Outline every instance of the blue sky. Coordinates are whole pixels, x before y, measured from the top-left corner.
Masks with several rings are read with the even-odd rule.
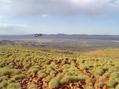
[[[28,34],[37,33],[54,34],[58,33],[73,34],[106,34],[119,35],[119,0],[60,0],[62,1],[54,0],[40,0],[37,2],[38,0],[25,0],[21,2],[19,1],[21,0],[1,0],[0,3],[1,7],[0,8],[1,12],[0,13],[0,34]],[[20,8],[19,7],[19,6],[24,6]]]

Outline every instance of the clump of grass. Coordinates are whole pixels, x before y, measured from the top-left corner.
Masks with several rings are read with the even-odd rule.
[[[70,82],[69,78],[70,77],[66,76],[64,77],[60,80],[60,84],[62,84],[62,85]]]
[[[18,74],[20,75],[16,75],[12,77],[12,80],[16,80],[23,79],[26,77],[24,74]]]
[[[3,80],[0,84],[0,89],[5,88],[7,85],[8,84],[6,80]]]
[[[50,80],[52,81],[49,82],[49,88],[51,89],[59,87],[60,83],[59,84],[59,79],[58,78],[54,78]]]
[[[86,78],[83,76],[70,76],[66,75],[64,76],[60,79],[60,84],[61,84],[74,83],[80,81],[81,82],[85,82]]]
[[[92,86],[86,86],[86,89],[94,89],[94,87]]]
[[[32,83],[28,85],[28,89],[38,89],[36,85]]]
[[[110,81],[109,81],[108,85],[107,83],[108,87],[112,88],[116,88],[115,87],[118,83],[114,80]]]
[[[7,89],[21,89],[21,88],[20,84],[16,83],[10,83],[9,85],[8,83]]]
[[[16,69],[12,69],[8,67],[2,67],[4,68],[0,68],[0,76],[4,76],[8,75],[9,76],[13,75],[21,73],[20,72],[20,71]]]
[[[8,78],[6,76],[2,76],[1,78],[0,76],[0,82],[4,81],[2,80],[7,80]]]
[[[101,68],[97,68],[95,71],[95,75],[100,76],[101,76],[106,72]]]
[[[114,72],[110,74],[110,78],[113,79],[119,78],[119,72]]]
[[[98,85],[98,87],[103,88],[103,86],[106,84],[104,82],[100,82]]]
[[[40,70],[39,66],[34,66],[30,68],[27,73],[30,75],[28,76],[31,76],[36,75],[39,70]]]
[[[38,71],[37,76],[41,79],[47,76],[45,72],[43,71]]]
[[[11,69],[7,68],[9,67],[3,67],[5,68],[0,68],[0,76],[11,75],[12,73]]]
[[[55,77],[50,75],[46,77],[46,79],[48,82],[53,78]]]

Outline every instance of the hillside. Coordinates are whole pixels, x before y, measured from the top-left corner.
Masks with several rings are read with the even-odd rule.
[[[94,51],[90,51],[82,53],[82,55],[90,57],[105,57],[114,58],[118,58],[119,60],[119,53],[118,55],[119,49],[114,48],[112,49],[106,48],[108,49],[99,49]]]
[[[89,52],[89,55],[87,56],[88,53],[81,53],[75,52],[65,51],[50,49],[32,49],[34,48],[15,46],[17,47],[9,46],[0,46],[0,89],[119,89],[119,59],[118,53],[119,55],[119,49],[107,49],[100,51],[102,52],[98,51]],[[101,55],[95,56],[97,53]],[[107,55],[110,54],[109,56],[104,56]]]

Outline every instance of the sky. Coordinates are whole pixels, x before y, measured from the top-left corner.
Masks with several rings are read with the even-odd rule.
[[[62,33],[67,34],[93,34],[112,35],[119,35],[119,0],[0,0],[0,35],[7,34],[9,35],[14,34],[33,34],[37,33],[52,34]]]

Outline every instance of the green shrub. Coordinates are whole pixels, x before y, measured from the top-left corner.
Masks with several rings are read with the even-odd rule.
[[[94,87],[92,86],[86,86],[86,89],[94,89]]]
[[[49,83],[49,87],[50,89],[57,88],[60,84],[58,78],[53,78]]]
[[[20,72],[20,71],[16,69],[12,69],[7,67],[2,67],[4,68],[0,68],[0,76],[10,75],[9,76],[16,74],[19,74]]]
[[[83,82],[85,82],[85,77],[83,76],[67,76],[69,75],[65,76],[67,75],[63,76],[63,78],[61,78],[60,83],[62,84],[66,84],[72,82],[72,83],[80,81]]]
[[[20,84],[16,83],[10,83],[9,85],[8,83],[7,89],[21,89],[21,88]]]
[[[36,85],[34,84],[29,84],[28,87],[28,89],[38,89]]]
[[[42,71],[38,71],[37,75],[39,78],[43,78],[47,76],[45,72]]]
[[[71,76],[69,78],[71,83],[72,82],[76,82],[80,81],[81,82],[85,82],[85,78],[82,76],[83,77],[79,76]]]
[[[17,81],[13,79],[11,79],[7,81],[9,82],[7,83],[15,83]]]
[[[46,80],[49,82],[53,77],[54,79],[54,77],[50,75],[46,77]]]
[[[60,81],[60,84],[66,84],[70,82],[70,80],[68,76],[64,76]]]
[[[6,82],[8,81],[4,80],[0,83],[0,89],[6,87],[8,83]]]
[[[98,85],[98,87],[102,88],[105,84],[104,82],[100,82]]]
[[[115,88],[115,87],[118,83],[116,81],[112,80],[113,81],[109,81],[109,83],[107,85],[111,88]]]
[[[7,68],[9,67],[3,67],[5,68],[0,68],[0,76],[11,75],[12,73],[11,69]]]
[[[15,75],[11,78],[14,80],[24,79],[26,76],[23,74],[18,74],[20,75]]]
[[[110,78],[113,79],[119,78],[119,72],[114,72],[110,74]]]
[[[105,72],[102,68],[99,68],[95,70],[95,74],[98,76],[102,76]]]
[[[1,78],[0,76],[0,82],[4,81],[2,80],[7,80],[8,78],[6,76],[2,76]]]
[[[28,71],[29,76],[30,75],[34,75],[38,73],[37,72],[40,70],[39,66],[35,66],[31,67]]]

